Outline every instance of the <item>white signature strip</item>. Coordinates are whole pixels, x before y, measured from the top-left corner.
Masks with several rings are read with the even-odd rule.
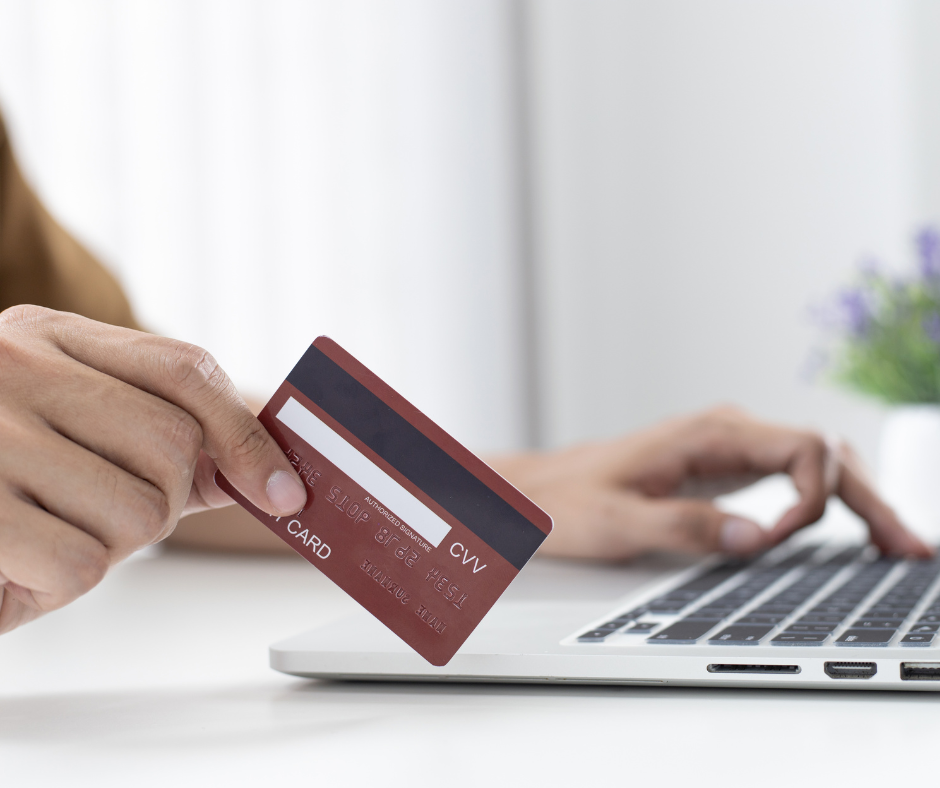
[[[447,523],[334,430],[292,397],[285,402],[277,415],[278,420],[294,432],[399,517],[414,531],[437,548],[452,527]]]

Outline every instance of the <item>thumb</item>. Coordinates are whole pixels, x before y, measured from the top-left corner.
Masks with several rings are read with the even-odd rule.
[[[698,553],[709,552],[721,552],[734,555],[749,555],[771,547],[771,542],[767,533],[761,526],[751,520],[721,511],[708,501],[673,499],[648,501],[649,535],[655,543],[650,545],[651,549],[664,549]]]

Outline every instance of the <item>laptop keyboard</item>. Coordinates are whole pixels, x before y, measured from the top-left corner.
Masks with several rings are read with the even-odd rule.
[[[866,559],[866,547],[848,548],[820,562],[812,558],[821,551],[819,545],[802,548],[773,564],[763,557],[750,561],[729,559],[636,608],[616,616],[578,637],[579,643],[609,643],[630,644],[638,641],[666,645],[705,643],[716,646],[731,645],[816,646],[828,643],[838,646],[886,646],[897,638],[902,646],[931,646],[940,628],[940,594],[934,594],[925,607],[922,602],[940,576],[940,561],[906,561],[889,558]],[[866,602],[890,576],[892,583],[872,601]],[[766,593],[792,575],[794,579],[774,590],[768,598]],[[831,588],[838,576],[842,581]]]

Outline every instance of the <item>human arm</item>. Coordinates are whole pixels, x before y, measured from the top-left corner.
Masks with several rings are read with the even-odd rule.
[[[818,433],[770,424],[755,419],[735,408],[719,408],[703,413],[674,419],[617,440],[586,444],[554,452],[517,454],[491,458],[491,465],[553,516],[556,528],[543,547],[543,554],[606,560],[625,560],[653,550],[672,550],[699,553],[715,551],[746,555],[772,546],[823,516],[829,496],[836,495],[867,523],[874,543],[885,553],[925,557],[932,551],[904,527],[867,478],[855,453],[846,445],[834,446]],[[768,532],[754,522],[722,512],[702,491],[706,489],[728,492],[774,473],[789,474],[800,498]]]
[[[195,346],[38,307],[17,305],[0,315],[0,633],[74,600],[98,583],[111,565],[172,532],[182,514],[231,503],[212,478],[217,467],[258,507],[276,516],[295,513],[306,503],[306,490],[279,447],[253,415],[212,356]]]

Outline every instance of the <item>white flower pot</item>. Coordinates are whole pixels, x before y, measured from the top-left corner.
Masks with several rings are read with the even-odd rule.
[[[885,420],[882,429],[879,465],[880,488],[885,497],[906,524],[928,542],[940,543],[940,405],[906,405],[893,408]]]

